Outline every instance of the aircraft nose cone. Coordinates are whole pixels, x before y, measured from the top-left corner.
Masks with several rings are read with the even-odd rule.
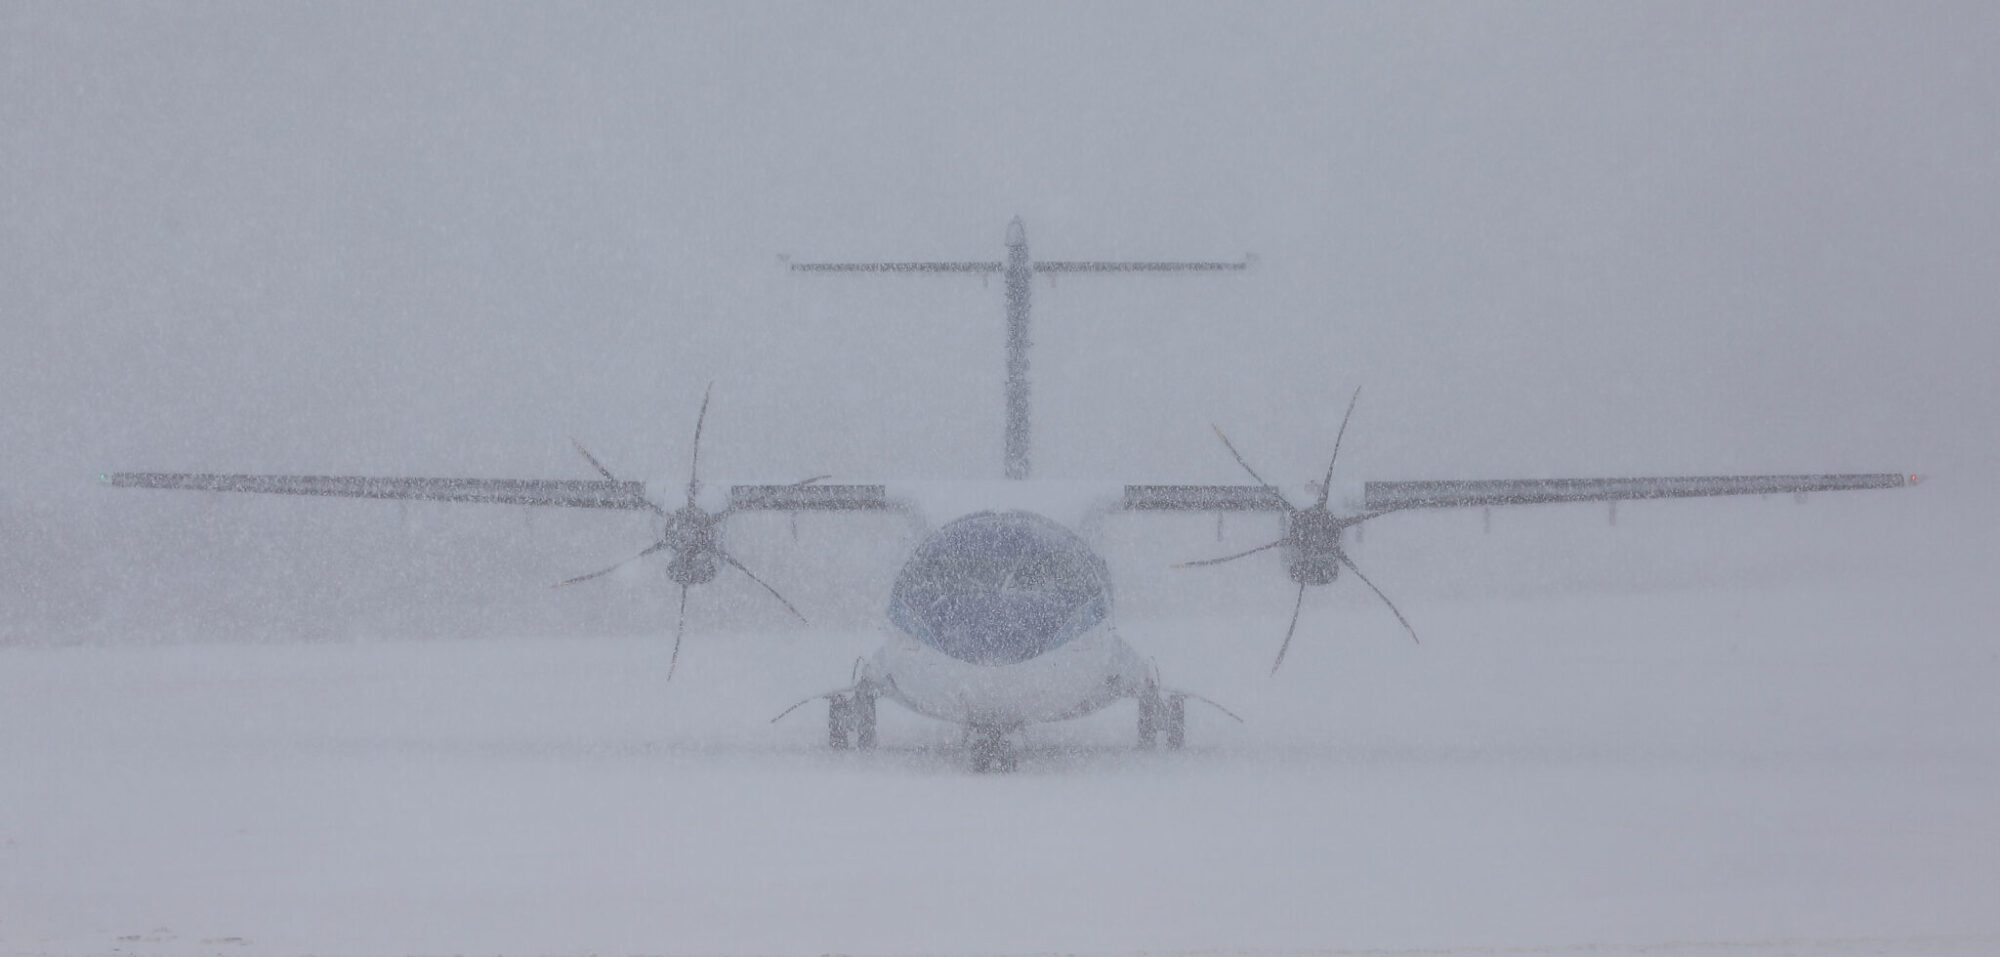
[[[1015,216],[1008,226],[1006,237],[1006,244],[1012,246],[1025,245],[1025,232],[1024,225],[1020,217]]]

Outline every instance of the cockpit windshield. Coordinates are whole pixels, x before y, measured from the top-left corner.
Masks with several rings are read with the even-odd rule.
[[[1007,664],[1026,660],[1067,642],[1109,615],[1109,574],[1102,560],[1074,533],[1047,519],[1029,512],[985,512],[954,520],[923,542],[905,565],[895,584],[890,607],[891,622],[920,640],[959,659],[983,664]]]

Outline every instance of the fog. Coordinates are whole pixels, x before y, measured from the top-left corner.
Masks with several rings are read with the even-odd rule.
[[[1036,280],[1033,353],[1036,476],[1121,482],[1244,482],[1211,423],[1296,499],[1319,477],[1352,389],[1364,389],[1337,472],[1343,490],[1367,480],[1792,473],[1922,472],[1922,486],[1840,495],[1398,515],[1368,526],[1355,558],[1414,621],[1427,659],[1365,590],[1348,581],[1308,596],[1291,682],[1262,718],[1221,741],[1214,765],[1177,766],[1167,777],[1219,789],[1233,774],[1271,774],[1270,753],[1365,747],[1375,731],[1417,754],[1474,748],[1484,720],[1507,747],[1702,749],[1640,720],[1596,734],[1553,705],[1547,715],[1506,712],[1571,661],[1546,647],[1511,661],[1496,640],[1569,628],[1630,633],[1627,667],[1686,634],[1717,656],[1672,659],[1691,695],[1722,694],[1706,684],[1745,641],[1780,640],[1750,675],[1779,680],[1832,627],[1829,656],[1902,689],[1889,710],[1762,741],[1770,751],[1839,749],[1845,730],[1950,751],[1977,782],[1938,800],[1999,794],[1991,737],[1929,738],[1994,723],[1990,695],[1964,693],[1942,712],[1913,707],[1993,672],[2000,14],[1987,4],[0,5],[0,648],[19,688],[44,682],[109,697],[99,669],[190,677],[303,645],[458,638],[468,678],[545,667],[490,658],[519,642],[556,641],[624,677],[655,676],[675,594],[647,568],[561,591],[545,586],[637,553],[654,539],[641,516],[585,511],[112,490],[98,481],[115,470],[557,478],[595,477],[572,437],[623,478],[686,481],[695,415],[714,384],[701,450],[708,482],[994,478],[1001,476],[1002,288],[976,277],[791,274],[783,260],[1000,260],[1007,221],[1023,220],[1036,259],[1240,259],[1245,274]],[[694,592],[684,695],[668,712],[594,699],[557,705],[566,741],[777,749],[757,786],[845,773],[786,750],[812,729],[769,730],[761,718],[846,676],[845,661],[868,646],[907,534],[865,515],[731,520],[731,550],[801,607],[801,628],[757,587],[730,575]],[[1121,616],[1160,625],[1158,654],[1242,697],[1269,664],[1293,591],[1276,562],[1169,571],[1270,539],[1275,521],[1120,516],[1101,542],[1120,584]],[[1672,919],[1607,923],[1612,938],[1547,923],[1451,925],[1427,937],[1415,916],[1358,939],[1317,924],[1233,937],[1234,923],[1126,936],[1079,918],[1073,934],[691,938],[709,949],[1568,945],[1584,940],[1714,939]],[[128,748],[119,714],[75,733],[57,714],[67,691],[14,712],[16,769],[64,771],[46,790],[14,791],[29,820],[95,833],[92,812],[37,818],[108,782],[63,764],[56,747]],[[1806,938],[2000,931],[1944,911],[1842,922],[1808,888],[1763,930]],[[137,914],[65,904],[0,950],[102,951]],[[642,919],[595,934],[531,933],[492,948],[664,947]],[[298,933],[279,949],[483,947],[487,939]],[[1061,794],[1146,794],[1125,765],[1054,762]],[[10,871],[11,886],[93,884],[95,867],[43,849]],[[1366,667],[1411,696],[1470,694],[1488,711],[1430,700],[1431,722],[1397,730],[1409,699],[1369,697]],[[408,664],[454,689],[436,708],[492,715],[434,651]],[[1822,718],[1853,690],[1806,681],[1781,697]],[[1315,687],[1357,693],[1342,716],[1350,738],[1312,719]],[[1935,870],[1960,890],[1996,886],[1991,867]],[[936,768],[892,765],[865,781],[927,779]],[[189,748],[214,730],[196,720],[170,737]],[[1449,649],[1477,646],[1491,685]],[[1990,811],[1952,819],[1990,837]]]
[[[717,383],[706,461],[717,480],[994,478],[1000,459],[1001,292],[976,278],[793,276],[777,259],[999,259],[1005,221],[1020,214],[1039,258],[1259,258],[1252,273],[1222,277],[1076,277],[1036,284],[1034,457],[1038,476],[1170,481],[1240,481],[1207,425],[1228,428],[1261,470],[1301,484],[1320,471],[1348,391],[1366,388],[1340,479],[1918,470],[1967,508],[1993,465],[1992,294],[1996,74],[1974,47],[1992,15],[1976,4],[1891,11],[1864,6],[1278,6],[1249,11],[1145,6],[512,8],[29,6],[6,10],[4,392],[9,641],[203,629],[210,611],[341,633],[360,607],[404,602],[365,571],[454,536],[514,535],[522,516],[481,509],[179,500],[96,487],[102,471],[153,470],[587,478],[573,435],[625,476],[681,475],[703,387]],[[509,596],[544,630],[579,612],[520,586],[576,568],[549,555],[616,556],[646,531],[629,517],[541,515],[525,556],[439,546],[424,588]],[[191,589],[217,592],[209,610],[163,608]],[[383,541],[397,515],[423,523],[414,541]]]

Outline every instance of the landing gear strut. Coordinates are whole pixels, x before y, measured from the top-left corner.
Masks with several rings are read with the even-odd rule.
[[[877,743],[877,697],[864,690],[829,696],[828,744],[837,751],[855,748],[866,750],[875,748]]]
[[[1161,733],[1165,733],[1167,749],[1175,750],[1183,749],[1186,739],[1185,696],[1178,694],[1163,694],[1157,686],[1149,685],[1138,696],[1138,747],[1142,750],[1151,750],[1157,747]]]

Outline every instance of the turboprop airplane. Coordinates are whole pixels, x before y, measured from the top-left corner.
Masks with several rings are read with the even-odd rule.
[[[847,685],[796,704],[777,718],[817,699],[828,701],[828,743],[836,749],[875,747],[877,703],[884,697],[912,711],[963,727],[974,770],[1011,770],[1016,764],[1012,736],[1028,725],[1080,717],[1130,698],[1137,704],[1137,743],[1142,748],[1184,746],[1187,701],[1207,699],[1169,686],[1117,631],[1110,570],[1086,537],[1098,519],[1113,512],[1269,512],[1282,517],[1283,534],[1259,548],[1185,565],[1213,565],[1275,549],[1299,592],[1272,672],[1290,649],[1307,588],[1334,583],[1344,567],[1387,604],[1414,640],[1416,630],[1344,550],[1344,533],[1380,517],[1403,510],[1641,499],[1896,488],[1919,481],[1902,473],[1366,482],[1359,509],[1335,511],[1329,494],[1342,440],[1360,395],[1351,397],[1314,502],[1298,507],[1257,472],[1218,427],[1217,436],[1255,485],[1133,485],[1046,482],[1031,479],[1028,355],[1032,283],[1038,273],[1240,272],[1251,262],[1036,261],[1029,255],[1024,226],[1017,217],[1008,227],[1004,262],[793,263],[792,271],[1003,274],[1007,317],[1005,481],[984,483],[829,484],[823,476],[783,485],[732,484],[724,497],[703,493],[698,456],[709,397],[697,417],[684,503],[670,510],[639,482],[620,480],[581,444],[575,446],[602,480],[544,480],[121,472],[103,477],[112,486],[650,511],[656,522],[657,542],[625,561],[556,584],[575,585],[666,551],[665,575],[681,589],[668,682],[677,667],[690,588],[713,581],[725,565],[753,580],[803,621],[798,609],[724,547],[726,519],[743,512],[877,511],[902,516],[920,533],[889,594],[885,645],[857,666]]]

